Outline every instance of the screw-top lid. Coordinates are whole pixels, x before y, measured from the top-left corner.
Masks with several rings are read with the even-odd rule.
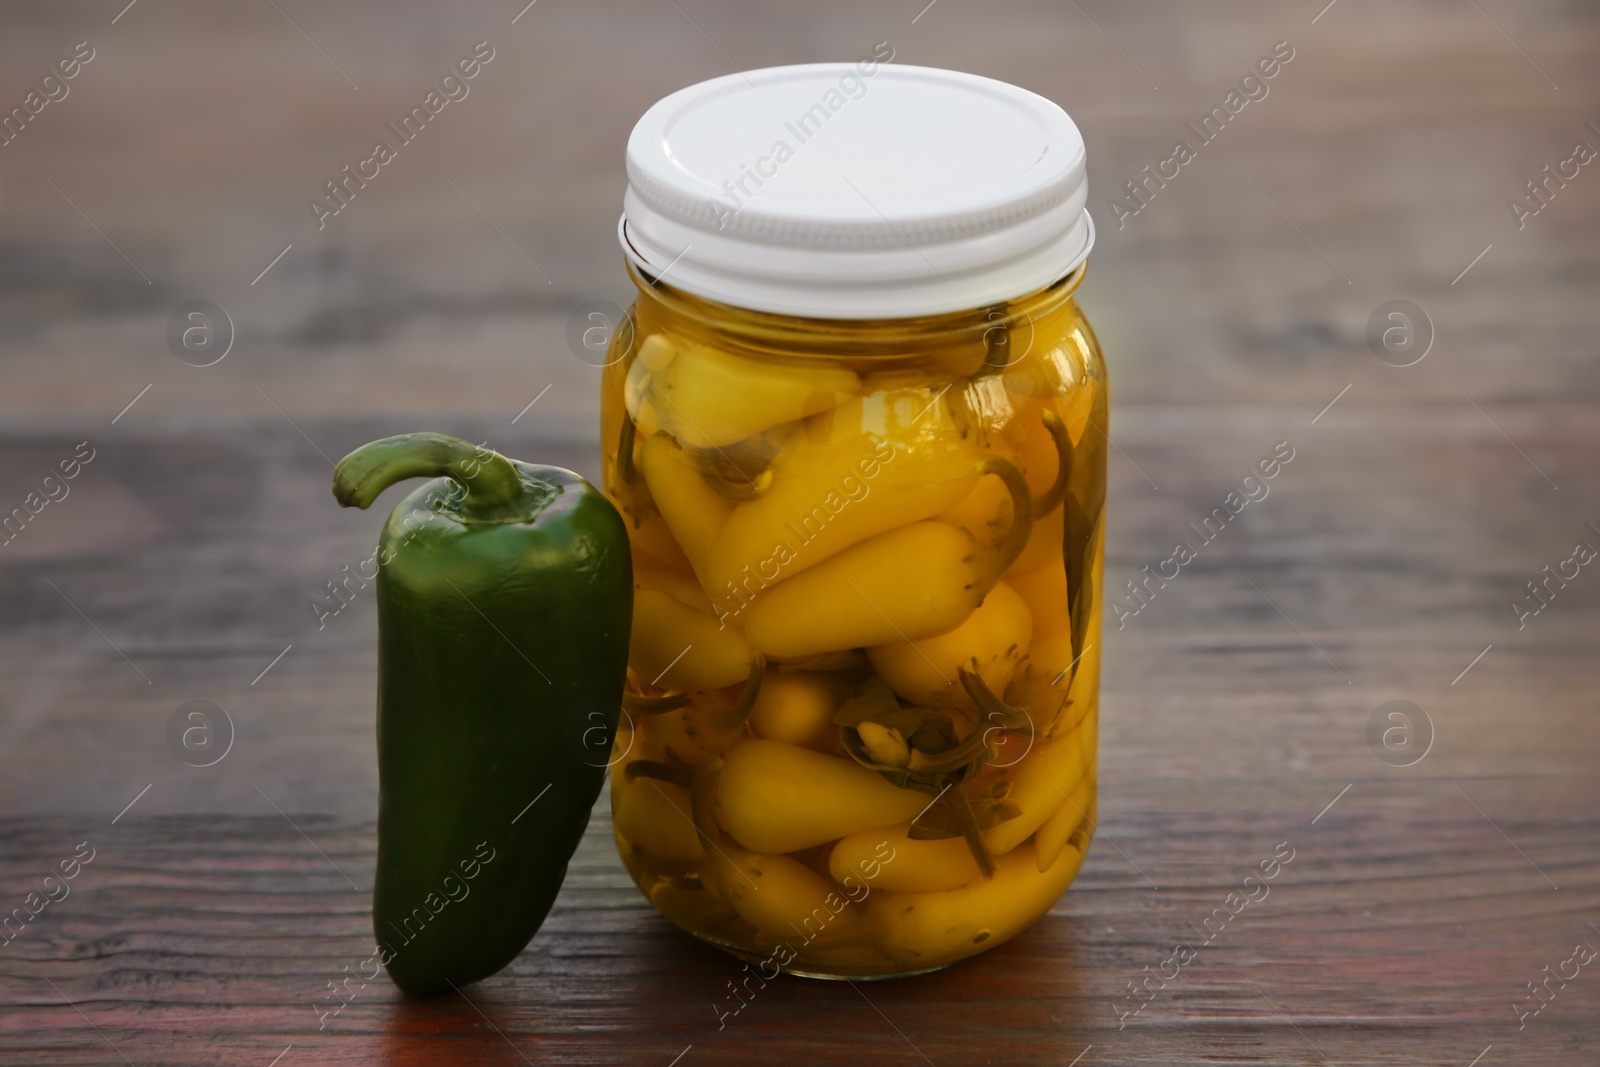
[[[993,79],[942,69],[893,65],[871,58],[856,62],[775,67],[712,79],[675,92],[651,107],[634,127],[627,149],[628,188],[619,233],[625,252],[640,270],[686,292],[750,309],[821,318],[897,318],[982,307],[1018,297],[1050,284],[1082,264],[1093,242],[1093,225],[1086,208],[1085,150],[1080,132],[1062,108],[1042,96]]]

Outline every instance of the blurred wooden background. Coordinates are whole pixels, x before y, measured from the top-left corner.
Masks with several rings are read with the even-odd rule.
[[[1506,202],[1583,142],[1600,150],[1600,8],[1584,3],[1455,0],[1163,3],[624,0],[429,3],[31,2],[0,10],[0,107],[8,114],[80,40],[95,56],[0,152],[0,513],[10,512],[85,440],[95,458],[0,551],[0,913],[16,907],[84,840],[96,857],[0,954],[0,1059],[14,1064],[673,1063],[1187,1063],[1579,1064],[1600,1052],[1600,976],[1553,982],[1537,1017],[1530,991],[1586,941],[1600,947],[1600,575],[1587,566],[1520,630],[1511,604],[1584,541],[1599,548],[1600,164],[1583,165],[1520,230]],[[1079,881],[1033,933],[938,976],[864,986],[778,981],[721,1031],[714,1012],[737,965],[675,933],[632,888],[612,850],[602,808],[549,925],[513,968],[449,1001],[407,1003],[380,979],[332,1017],[326,986],[371,953],[374,617],[369,595],[316,627],[326,583],[369,555],[378,517],[340,512],[328,495],[329,459],[378,434],[434,428],[596,474],[597,373],[567,348],[567,315],[584,300],[629,300],[615,235],[632,121],[665,92],[735,68],[859,57],[881,40],[900,63],[948,66],[1010,80],[1061,102],[1085,131],[1099,240],[1082,296],[1113,367],[1110,587],[1154,564],[1279,440],[1296,450],[1266,499],[1252,505],[1123,630],[1107,624],[1100,833]],[[482,39],[496,52],[470,87],[320,232],[305,204]],[[1279,40],[1295,58],[1122,229],[1106,200],[1160,158]],[[1271,892],[1119,1030],[1120,999],[1284,840],[1297,854]],[[221,363],[190,367],[167,349],[168,316],[193,298],[222,305],[237,335]],[[194,769],[168,751],[167,718],[190,699],[225,708],[236,734],[222,762]],[[1434,344],[1414,366],[1389,366],[1368,349],[1368,318],[1397,298],[1427,311]],[[1368,744],[1368,718],[1396,698],[1427,711],[1433,747],[1411,767],[1386,765]]]

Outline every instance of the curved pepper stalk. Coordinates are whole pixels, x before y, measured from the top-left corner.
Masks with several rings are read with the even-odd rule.
[[[379,766],[378,850],[373,915],[380,960],[398,987],[414,995],[445,991],[491,975],[515,958],[537,932],[554,900],[603,782],[622,697],[632,601],[631,564],[624,521],[600,492],[572,471],[520,463],[443,434],[411,434],[373,442],[345,456],[336,469],[333,495],[345,506],[367,507],[390,485],[409,478],[437,476],[408,495],[391,513],[380,540],[377,591],[379,642],[377,730]]]

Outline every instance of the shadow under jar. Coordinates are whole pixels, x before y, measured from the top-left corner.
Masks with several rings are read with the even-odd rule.
[[[699,257],[654,246],[686,200],[650,186],[652,152],[693,169],[695,141],[727,126],[726,97],[775,113],[862,66],[835,64],[751,72],[749,87],[719,79],[670,96],[643,118],[629,145],[631,190],[621,235],[639,297],[612,343],[602,389],[605,489],[628,520],[636,578],[628,693],[610,767],[615,840],[632,877],[658,910],[684,930],[747,961],[812,977],[879,977],[933,970],[1001,943],[1040,919],[1072,881],[1084,858],[1093,825],[1107,428],[1106,373],[1095,338],[1075,299],[1092,233],[1082,209],[1082,145],[1068,118],[1050,102],[988,79],[909,67],[875,69],[876,123],[901,125],[905,110],[941,106],[931,86],[1042,114],[1039,136],[1062,141],[1053,170],[1012,178],[986,228],[968,221],[943,242],[920,202],[889,194],[868,214],[796,180],[787,200],[753,201],[715,231]],[[743,225],[747,247],[771,245],[770,219],[806,199],[857,225],[868,247],[883,221],[908,241],[864,267],[830,240],[784,244],[766,274],[711,240]],[[960,130],[930,140],[907,165],[936,163],[962,141]],[[835,265],[825,283],[792,261],[809,252]],[[1013,201],[1031,194],[1038,215],[1019,237]],[[851,272],[865,269],[876,285],[849,285]],[[987,174],[942,178],[984,185]]]

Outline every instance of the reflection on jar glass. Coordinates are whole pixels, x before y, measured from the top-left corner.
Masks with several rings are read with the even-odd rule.
[[[1107,417],[1106,374],[1095,339],[1073,295],[1083,277],[1081,253],[1066,274],[1011,299],[914,315],[887,301],[884,315],[794,315],[699,295],[662,277],[635,248],[629,266],[639,296],[606,361],[602,399],[605,487],[629,523],[635,576],[629,695],[611,774],[615,837],[630,874],[659,911],[688,932],[745,959],[805,975],[867,977],[928,971],[997,945],[1032,924],[1052,906],[1081,866],[1093,825]]]

